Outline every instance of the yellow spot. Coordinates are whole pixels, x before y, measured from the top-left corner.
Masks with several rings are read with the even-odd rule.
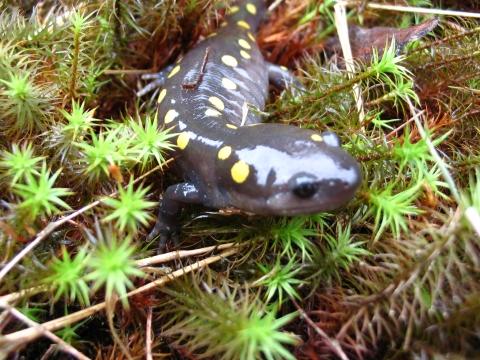
[[[180,57],[176,62],[176,63],[180,63],[183,58],[184,57]]]
[[[250,59],[251,57],[246,51],[242,50],[241,49],[240,54],[241,56],[246,59]]]
[[[251,49],[251,47],[249,43],[245,40],[243,39],[239,39],[238,42],[241,47],[245,49]]]
[[[190,136],[188,132],[183,132],[178,136],[177,141],[177,146],[182,150],[186,148],[189,142],[190,138]]]
[[[228,158],[231,155],[232,149],[230,146],[226,146],[222,148],[218,151],[218,157],[220,160],[224,160]]]
[[[227,78],[222,78],[222,85],[227,89],[231,90],[235,90],[237,87],[237,85],[231,80]]]
[[[236,126],[232,124],[226,124],[227,127],[233,129],[237,129],[237,126]]]
[[[323,139],[322,136],[321,136],[317,134],[312,134],[311,137],[312,140],[320,142],[324,140]]]
[[[230,55],[226,55],[222,56],[222,62],[227,65],[232,67],[236,67],[238,64],[237,60],[232,56]]]
[[[168,78],[170,78],[176,74],[180,70],[180,66],[177,66],[173,69],[172,70],[168,76]]]
[[[250,29],[250,25],[246,22],[241,20],[242,21],[238,21],[237,24],[238,26],[248,29]]]
[[[160,104],[164,98],[167,92],[167,89],[163,89],[160,93],[158,99],[158,103]]]
[[[224,27],[228,25],[228,23],[226,22],[222,22],[220,25],[220,27]]]
[[[248,31],[247,35],[252,41],[256,41],[254,36],[249,32]]]
[[[249,174],[249,165],[245,162],[242,160],[240,160],[233,165],[231,169],[231,175],[233,179],[235,182],[240,184],[244,182],[247,178]]]
[[[208,34],[208,38],[218,35],[216,34],[218,33],[214,32],[212,33],[209,35]]]
[[[176,110],[172,109],[169,109],[164,118],[164,123],[167,124],[173,121],[179,114]]]
[[[210,116],[216,116],[214,117],[218,116],[223,115],[218,111],[214,109],[210,108],[205,111],[205,115]]]
[[[217,97],[213,96],[209,98],[210,103],[216,108],[221,111],[224,110],[224,106],[225,108],[223,101]]]
[[[229,15],[236,13],[239,9],[239,7],[238,6],[234,6],[230,8],[228,12]]]
[[[253,15],[256,15],[257,11],[256,6],[252,4],[247,4],[246,7],[247,11]]]
[[[287,71],[288,69],[288,68],[284,66],[280,66],[281,69]]]

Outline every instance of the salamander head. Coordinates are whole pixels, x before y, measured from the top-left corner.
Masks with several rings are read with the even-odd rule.
[[[215,168],[218,184],[224,191],[232,205],[240,209],[263,215],[303,215],[332,210],[345,204],[354,196],[361,182],[362,174],[359,163],[341,148],[338,136],[331,132],[318,133],[313,131],[280,124],[260,124],[256,126],[245,126],[235,130],[236,134],[219,149],[215,163]]]

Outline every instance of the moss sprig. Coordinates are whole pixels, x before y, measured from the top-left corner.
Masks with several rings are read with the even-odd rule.
[[[186,348],[204,358],[217,354],[226,359],[250,359],[259,358],[263,356],[267,359],[294,359],[293,355],[283,346],[295,344],[297,340],[294,336],[279,330],[297,316],[296,311],[277,319],[274,311],[265,311],[257,295],[223,286],[217,289],[218,294],[214,293],[209,289],[203,289],[194,283],[180,285],[184,289],[180,291],[172,289],[166,290],[171,298],[171,305],[177,309],[173,327],[163,333],[164,336],[176,336],[175,344]],[[204,288],[209,285],[204,284]]]
[[[99,183],[103,179],[108,178],[110,174],[109,166],[114,165],[121,165],[125,168],[128,162],[133,162],[134,158],[131,150],[130,143],[131,139],[126,140],[121,134],[122,128],[118,127],[96,135],[92,130],[90,134],[91,140],[91,144],[86,142],[75,142],[74,145],[79,148],[83,156],[77,161],[81,167],[82,177],[90,184]]]
[[[318,241],[318,247],[315,252],[315,256],[310,260],[307,269],[311,275],[308,278],[312,283],[311,287],[314,292],[319,284],[323,284],[331,286],[334,282],[341,283],[345,272],[348,274],[355,265],[363,261],[367,261],[373,254],[366,248],[366,241],[357,241],[355,235],[351,233],[351,225],[349,224],[345,229],[339,224],[335,233],[325,233],[322,237],[322,241]]]
[[[13,185],[13,192],[23,200],[17,206],[18,211],[24,222],[33,222],[39,216],[50,216],[61,212],[60,207],[69,211],[70,207],[62,198],[74,193],[66,188],[59,188],[55,187],[55,181],[62,171],[60,170],[50,175],[50,169],[47,169],[46,161],[44,159],[41,170],[37,176],[30,173],[27,174],[27,180],[25,184],[17,183]]]
[[[45,141],[47,147],[55,150],[52,156],[54,160],[58,160],[62,163],[70,163],[81,157],[81,153],[75,143],[84,140],[90,135],[92,130],[98,125],[98,119],[94,118],[95,109],[85,109],[85,103],[78,103],[73,100],[71,110],[67,111],[62,109],[61,112],[63,119],[56,124],[50,127],[48,131],[43,134]]]
[[[84,275],[86,271],[91,255],[87,253],[87,248],[81,248],[73,259],[64,245],[61,249],[61,258],[53,257],[51,267],[51,275],[44,278],[42,282],[45,286],[53,288],[55,293],[53,300],[54,302],[62,298],[64,298],[71,302],[78,300],[82,306],[90,306],[90,289]]]
[[[283,265],[281,261],[281,256],[277,256],[276,262],[272,265],[258,263],[257,266],[261,269],[263,276],[256,282],[256,286],[263,287],[265,288],[265,302],[269,303],[272,298],[278,299],[273,305],[281,308],[284,301],[291,297],[293,297],[300,300],[300,296],[295,288],[307,283],[303,280],[299,279],[300,273],[302,269],[297,258],[291,257],[287,264]]]
[[[156,202],[147,201],[143,199],[150,188],[142,188],[140,187],[134,191],[133,177],[132,176],[125,190],[122,186],[119,186],[119,195],[117,199],[106,197],[101,201],[114,209],[115,210],[103,219],[104,223],[108,223],[115,220],[119,230],[122,232],[126,231],[130,234],[136,234],[138,230],[138,225],[147,226],[151,221],[155,219],[153,215],[145,210],[157,204]]]
[[[178,133],[170,132],[174,129],[172,128],[163,129],[159,127],[156,113],[154,116],[147,116],[143,119],[138,119],[138,122],[131,117],[128,122],[128,126],[134,135],[131,145],[136,153],[136,157],[142,172],[149,170],[154,166],[159,165],[165,162],[165,153],[168,151],[173,149],[174,147],[168,140],[178,136]]]
[[[0,93],[0,125],[4,133],[9,134],[13,137],[22,138],[30,135],[34,132],[36,133],[45,131],[51,122],[51,102],[56,100],[50,96],[45,95],[52,92],[44,85],[35,84],[30,73],[18,69],[9,73],[9,80],[0,79],[0,83],[4,84],[4,88]]]
[[[92,282],[92,291],[96,291],[105,286],[105,295],[108,300],[113,300],[115,297],[120,296],[123,307],[129,309],[129,303],[126,297],[127,289],[131,289],[135,286],[131,278],[138,277],[142,278],[146,275],[135,267],[133,260],[135,249],[130,236],[122,237],[110,227],[106,227],[100,228],[97,222],[97,231],[95,236],[89,236],[89,240],[94,246],[91,256],[88,262],[89,273],[83,279]]]
[[[43,156],[34,156],[33,143],[25,142],[20,145],[13,143],[11,151],[2,151],[0,155],[0,176],[2,185],[12,186],[18,183],[22,183],[25,184],[32,176],[40,176],[40,164],[45,157]]]

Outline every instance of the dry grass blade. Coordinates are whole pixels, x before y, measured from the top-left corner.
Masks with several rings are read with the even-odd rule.
[[[457,11],[437,9],[415,7],[395,5],[382,4],[378,4],[370,2],[367,2],[366,7],[373,9],[384,10],[403,12],[416,13],[429,14],[450,16],[465,17],[480,18],[480,14],[478,14],[471,12]],[[346,6],[350,6],[361,5],[362,3],[358,1],[352,0],[354,1],[341,1],[337,2]]]
[[[30,326],[30,329],[34,329],[42,336],[46,337],[57,345],[59,349],[68,354],[80,360],[90,360],[90,358],[86,356],[54,334],[43,326],[31,320],[26,316],[17,310],[5,304],[0,303],[0,306],[4,308],[20,321]],[[14,343],[9,344],[14,346]]]
[[[345,65],[350,77],[352,77],[355,72],[354,61],[352,53],[347,22],[346,11],[345,6],[338,3],[334,6],[335,10],[335,21],[338,34],[342,49],[345,62]],[[361,89],[359,84],[353,84],[353,90],[356,102],[357,110],[359,114],[359,119],[360,123],[363,123],[365,118],[365,111],[363,105],[363,100],[361,94]]]
[[[126,294],[126,298],[139,294],[153,290],[176,278],[181,277],[190,272],[191,272],[235,254],[239,251],[239,247],[222,253],[197,262],[182,269],[177,270],[150,283],[134,290]],[[42,328],[48,331],[56,331],[70,324],[75,323],[92,315],[106,308],[107,302],[103,302],[72,314],[41,324]],[[14,333],[3,336],[2,341],[8,343],[16,343],[18,347],[22,347],[26,344],[40,337],[43,333],[36,328],[31,328],[18,331]],[[116,299],[121,301],[121,298]]]

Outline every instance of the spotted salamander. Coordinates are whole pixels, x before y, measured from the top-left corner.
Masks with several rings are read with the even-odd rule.
[[[157,222],[147,240],[152,240],[160,233],[159,253],[163,251],[167,240],[172,239],[178,245],[178,218],[184,204],[193,203],[219,209],[231,207],[261,215],[287,215],[308,214],[335,209],[350,200],[358,189],[362,175],[359,164],[341,148],[339,137],[331,132],[319,132],[281,124],[261,124],[261,115],[248,109],[247,105],[262,110],[268,95],[269,82],[279,85],[285,85],[285,79],[292,79],[287,70],[265,62],[253,35],[265,12],[265,3],[261,0],[245,0],[230,8],[225,22],[213,33],[165,71],[158,74],[158,78],[164,83],[158,98],[158,123],[165,128],[174,127],[179,134],[176,140],[177,147],[171,154],[185,182],[168,187],[163,196]]]

